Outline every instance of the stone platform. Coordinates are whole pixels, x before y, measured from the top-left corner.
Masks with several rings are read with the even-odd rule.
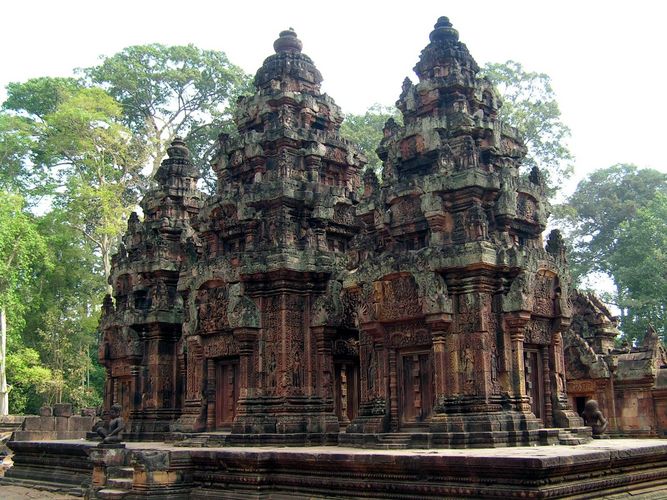
[[[18,459],[2,483],[28,485],[32,479],[37,486],[71,491],[73,484],[91,477],[91,498],[226,498],[496,498],[572,498],[613,497],[654,498],[667,497],[667,440],[648,440],[608,439],[577,446],[544,446],[488,449],[370,450],[337,446],[279,448],[275,447],[212,448],[178,447],[164,443],[128,443],[125,450],[98,450],[95,443],[83,441],[61,441],[12,443]],[[82,453],[89,456],[89,461],[80,460]]]

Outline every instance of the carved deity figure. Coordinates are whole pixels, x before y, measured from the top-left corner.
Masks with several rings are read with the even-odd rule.
[[[604,417],[600,410],[596,400],[591,399],[586,402],[584,410],[582,414],[585,426],[591,426],[593,437],[598,437],[606,431],[608,426],[608,422]]]
[[[125,424],[121,416],[122,408],[120,404],[113,404],[110,410],[110,419],[107,425],[100,426],[96,430],[97,434],[102,438],[102,444],[116,444],[121,442],[123,433],[125,428]]]

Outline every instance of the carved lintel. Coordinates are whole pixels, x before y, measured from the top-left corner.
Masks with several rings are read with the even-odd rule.
[[[380,344],[384,344],[384,326],[379,322],[375,321],[362,324],[360,330],[361,330],[369,334],[373,339],[375,343]]]
[[[331,349],[331,342],[335,335],[336,331],[336,327],[322,326],[312,326],[310,329],[311,333],[315,336],[317,348],[319,353],[326,351]]]
[[[255,342],[258,337],[259,333],[259,328],[245,327],[241,327],[233,329],[233,337],[238,341],[239,345],[239,349],[241,353],[245,353],[249,352],[252,353]]]
[[[430,314],[425,317],[425,322],[430,328],[433,333],[438,332],[446,333],[450,330],[452,323],[452,315],[448,313],[442,313],[438,314]]]
[[[513,342],[519,341],[523,341],[525,337],[525,327],[530,318],[530,312],[526,311],[516,311],[518,312],[509,313],[504,315],[505,322],[510,331],[510,337]]]

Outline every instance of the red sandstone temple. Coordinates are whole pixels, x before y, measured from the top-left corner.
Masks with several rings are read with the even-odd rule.
[[[364,166],[365,158],[340,135],[341,109],[320,89],[322,77],[293,31],[283,31],[255,77],[255,94],[239,100],[234,136],[221,135],[213,167],[218,177],[217,192],[208,198],[196,189],[200,167],[192,164],[185,144],[176,138],[156,176],[156,185],[143,200],[144,221],[133,214],[112,269],[113,298],[105,299],[100,359],[108,371],[104,406],[121,403],[134,440],[196,435],[235,444],[301,444],[342,443],[359,446],[483,446],[558,442],[583,425],[567,399],[563,336],[571,324],[573,309],[564,245],[557,230],[542,240],[549,213],[541,176],[536,168],[526,179],[518,173],[526,149],[516,130],[498,120],[500,96],[488,81],[478,77],[478,67],[446,17],[439,19],[415,68],[419,83],[404,80],[398,103],[404,124],[388,121],[377,151],[383,162],[382,180]]]

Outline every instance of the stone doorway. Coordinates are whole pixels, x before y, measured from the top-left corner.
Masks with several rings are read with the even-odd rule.
[[[421,351],[419,352],[399,352],[399,371],[398,375],[399,383],[399,411],[401,428],[414,427],[426,422],[431,415],[433,407],[433,383],[431,351]]]
[[[357,415],[359,406],[360,394],[359,364],[358,360],[349,359],[347,360],[334,360],[335,383],[334,390],[334,405],[336,414],[341,428],[345,428]]]
[[[530,400],[531,410],[535,416],[541,419],[545,425],[545,408],[544,385],[544,368],[543,363],[542,348],[538,346],[526,346],[524,350],[525,377],[526,383],[526,391]]]
[[[223,430],[227,430],[231,428],[236,412],[236,408],[239,392],[239,362],[238,358],[231,358],[218,361],[216,365],[216,429]]]

